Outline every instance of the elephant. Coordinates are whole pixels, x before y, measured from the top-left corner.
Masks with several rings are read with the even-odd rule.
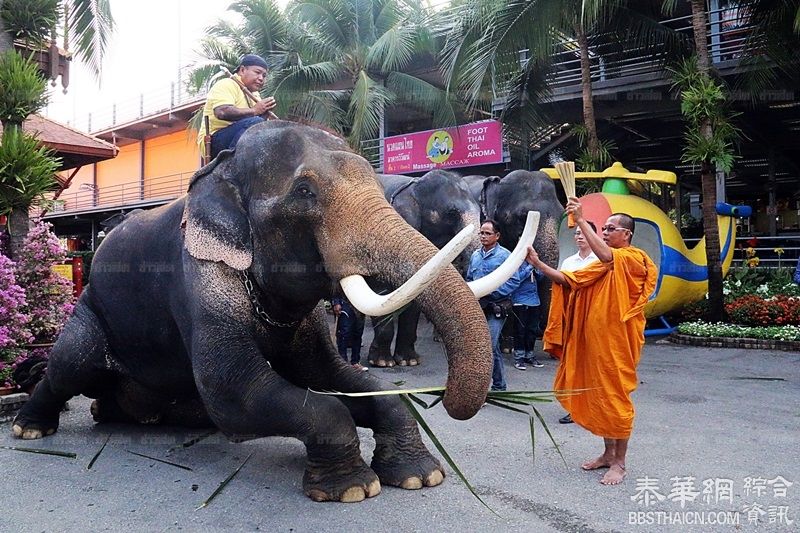
[[[441,170],[433,170],[418,178],[396,175],[377,175],[384,188],[385,197],[406,222],[438,247],[442,247],[465,227],[472,223],[478,228],[480,217],[480,207],[472,197],[465,184],[457,174]],[[391,352],[391,345],[395,332],[394,319],[373,318],[374,337],[369,349],[368,359],[371,365],[381,367],[416,365],[422,360],[415,348],[420,310],[418,305],[412,304],[397,317],[397,334],[393,359]],[[457,270],[464,276],[472,251],[480,245],[476,231],[469,244],[454,262]]]
[[[553,181],[547,174],[539,171],[514,170],[502,178],[495,176],[468,175],[463,178],[475,200],[479,203],[481,210],[481,221],[491,219],[496,222],[501,233],[500,243],[506,248],[511,249],[516,246],[523,229],[527,212],[531,210],[540,211],[540,220],[534,247],[544,262],[555,268],[559,259],[558,232],[559,223],[564,213],[564,209],[558,199]],[[550,298],[551,283],[546,278],[537,286],[543,311],[540,315],[540,329],[544,329],[547,320]]]
[[[485,402],[491,374],[491,347],[486,322],[472,289],[450,263],[460,247],[440,251],[410,226],[389,205],[370,165],[340,138],[322,130],[290,122],[272,121],[247,129],[234,150],[225,151],[193,176],[186,194],[171,203],[127,218],[108,235],[96,252],[90,282],[52,350],[46,372],[11,426],[14,437],[40,439],[57,431],[61,407],[79,393],[94,399],[91,409],[95,421],[216,427],[233,442],[269,436],[291,436],[303,441],[308,455],[303,480],[303,492],[314,501],[358,501],[377,495],[384,484],[413,490],[442,483],[446,471],[422,442],[416,422],[396,395],[355,397],[312,394],[309,390],[349,393],[380,391],[394,385],[357,371],[337,355],[321,301],[342,290],[358,309],[392,312],[385,302],[406,303],[369,292],[367,280],[388,284],[415,301],[440,331],[450,367],[443,404],[450,417],[461,420],[471,418]],[[369,466],[362,459],[356,425],[372,429],[376,446]],[[418,272],[431,284],[410,287]]]

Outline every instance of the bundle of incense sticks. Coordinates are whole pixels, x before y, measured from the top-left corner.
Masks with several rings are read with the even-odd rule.
[[[568,198],[571,197],[575,197],[576,192],[575,187],[575,164],[571,161],[566,162],[562,161],[555,164],[555,167],[559,175],[563,187]],[[570,212],[567,220],[569,229],[575,227],[575,223]]]

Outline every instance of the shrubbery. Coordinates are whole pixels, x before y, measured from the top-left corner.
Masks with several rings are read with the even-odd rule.
[[[707,323],[700,320],[680,324],[677,328],[677,331],[682,334],[704,337],[721,337],[742,338],[763,339],[787,341],[800,341],[800,327],[791,325],[785,326],[754,327],[723,323]]]
[[[757,258],[751,253],[748,257],[748,266],[730,271],[723,284],[727,324],[709,324],[702,321],[708,308],[708,300],[703,300],[687,306],[680,311],[680,319],[683,323],[678,328],[679,332],[691,335],[708,336],[746,337],[785,340],[800,340],[800,336],[794,333],[800,329],[784,330],[781,326],[800,326],[800,288],[792,279],[793,268],[758,268]]]
[[[50,231],[50,224],[40,223],[31,230],[25,240],[18,264],[0,254],[0,325],[0,386],[13,385],[11,377],[17,365],[32,355],[45,356],[50,352],[46,347],[30,347],[31,344],[48,344],[54,342],[73,310],[72,283],[52,272],[51,266],[63,262],[65,254],[56,237]]]
[[[736,324],[756,326],[787,325],[800,325],[800,297],[793,297],[781,295],[766,298],[756,295],[744,295],[725,305],[725,309],[730,322]]]

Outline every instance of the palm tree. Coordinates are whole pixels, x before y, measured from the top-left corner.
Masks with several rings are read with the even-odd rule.
[[[796,83],[797,77],[797,65],[800,60],[800,0],[751,0],[746,9],[746,20],[751,29],[743,51],[742,67],[746,74],[743,78],[742,88],[754,95],[760,94],[764,90],[779,83],[779,78],[791,79]]]
[[[604,166],[609,156],[607,146],[598,139],[592,92],[591,56],[598,56],[598,45],[618,51],[626,45],[645,53],[658,47],[671,50],[680,45],[681,38],[658,22],[651,5],[621,0],[514,0],[507,2],[492,0],[470,0],[448,38],[442,54],[443,72],[452,88],[462,91],[471,106],[487,106],[487,86],[499,83],[508,85],[508,99],[501,119],[515,129],[532,130],[554,122],[543,111],[540,104],[549,94],[547,79],[559,67],[552,62],[556,53],[568,51],[579,56],[583,110],[583,125],[581,131],[586,137],[585,154],[581,157],[587,170]],[[523,61],[516,61],[521,50],[526,56]]]
[[[114,23],[110,8],[110,0],[0,0],[0,52],[10,49],[12,39],[19,38],[38,44],[48,41],[56,41],[59,32],[63,39],[64,49],[74,48],[77,54],[98,77],[100,73],[103,56],[109,39],[113,31]]]
[[[0,147],[0,189],[3,193],[3,200],[0,204],[0,213],[10,213],[8,224],[11,232],[10,255],[15,256],[27,231],[30,204],[41,199],[43,194],[53,188],[58,162],[52,154],[22,132],[21,127],[26,117],[42,108],[46,101],[46,83],[32,62],[14,56],[13,45],[15,40],[21,40],[30,49],[44,48],[47,43],[53,44],[60,29],[66,49],[72,38],[77,53],[98,76],[103,54],[113,26],[108,0],[0,0],[0,69],[0,113],[5,134]]]
[[[289,4],[284,18],[272,0],[241,0],[231,5],[230,9],[243,15],[245,22],[238,26],[222,23],[210,28],[209,35],[200,45],[206,58],[190,76],[195,89],[208,83],[215,67],[221,63],[232,69],[241,53],[250,52],[264,56],[273,67],[264,93],[274,95],[279,104],[276,114],[323,125],[347,136],[352,146],[358,149],[361,141],[376,137],[381,133],[386,107],[396,103],[403,103],[431,115],[435,126],[456,124],[457,116],[455,103],[443,88],[414,74],[414,62],[432,63],[435,55],[435,41],[426,27],[429,15],[420,1],[382,0],[298,0]]]
[[[716,168],[729,172],[734,162],[733,142],[739,131],[731,122],[732,115],[727,111],[728,101],[723,83],[717,79],[711,64],[707,41],[708,37],[707,27],[708,23],[705,0],[688,0],[691,10],[694,50],[694,56],[672,70],[675,78],[675,84],[681,91],[681,109],[689,124],[685,139],[685,145],[682,160],[699,165],[703,199],[702,214],[708,272],[708,319],[713,322],[722,321],[724,314],[722,263],[720,256],[720,242],[717,218]],[[665,0],[664,5],[665,12],[674,9],[677,0]]]

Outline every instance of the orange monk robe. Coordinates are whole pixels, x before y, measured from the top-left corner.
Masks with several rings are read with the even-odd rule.
[[[642,250],[634,247],[612,249],[613,259],[610,263],[595,262],[576,272],[563,272],[570,285],[569,289],[554,283],[548,323],[543,340],[545,350],[562,360],[555,377],[554,389],[568,391],[589,389],[583,392],[571,395],[559,396],[559,400],[575,422],[598,436],[615,439],[629,439],[633,427],[634,409],[630,396],[638,382],[636,371],[644,341],[644,307],[656,287],[657,267]]]

